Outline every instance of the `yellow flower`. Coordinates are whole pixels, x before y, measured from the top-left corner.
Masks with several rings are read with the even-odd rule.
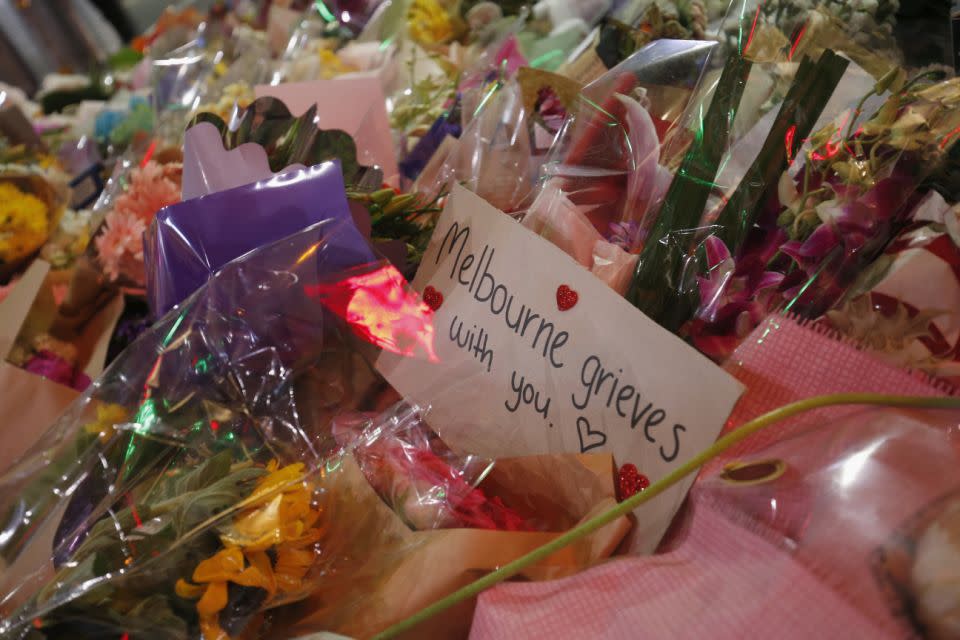
[[[128,415],[126,410],[121,406],[117,404],[101,404],[97,406],[97,416],[96,420],[85,425],[84,429],[89,434],[98,434],[101,441],[106,442],[113,434],[115,430],[115,425],[126,421]]]
[[[333,51],[322,46],[318,51],[318,55],[321,63],[320,68],[322,79],[329,79],[350,72],[358,71],[357,67],[346,63]]]
[[[31,194],[23,192],[11,182],[0,182],[0,262],[15,262],[26,257],[41,247],[49,235],[48,208],[42,200]]]
[[[218,617],[227,604],[228,583],[263,589],[267,592],[268,601],[278,592],[289,595],[303,590],[303,581],[314,560],[314,551],[308,548],[320,539],[323,531],[314,527],[321,514],[311,506],[313,487],[304,477],[304,465],[299,463],[280,468],[274,460],[267,467],[269,473],[259,481],[253,492],[242,504],[246,507],[221,531],[220,538],[225,548],[198,564],[192,575],[192,582],[178,580],[175,589],[177,595],[186,599],[198,599],[196,606],[204,639],[227,640],[228,636],[220,626]],[[275,560],[266,552],[272,548]]]
[[[453,39],[455,35],[455,26],[454,21],[438,0],[413,0],[407,12],[407,23],[410,36],[416,42],[425,46],[431,46],[445,43]]]
[[[38,159],[38,166],[44,169],[59,168],[59,160],[55,156],[48,154],[41,154]]]
[[[215,102],[201,104],[196,110],[195,113],[207,112],[216,114],[225,121],[229,121],[235,105],[241,109],[246,109],[254,101],[255,97],[252,87],[244,82],[240,82],[230,84],[225,87],[219,99]]]

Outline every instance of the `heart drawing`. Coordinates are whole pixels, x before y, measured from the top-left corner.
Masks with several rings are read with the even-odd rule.
[[[607,438],[606,434],[601,431],[597,431],[591,430],[589,422],[584,416],[577,419],[577,426],[580,443],[581,453],[585,453],[591,450],[606,444]]]

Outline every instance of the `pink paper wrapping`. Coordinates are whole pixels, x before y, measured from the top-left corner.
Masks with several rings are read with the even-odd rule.
[[[480,595],[470,640],[523,636],[535,629],[539,638],[683,638],[740,639],[745,637],[810,638],[877,638],[910,636],[902,604],[894,601],[880,557],[907,521],[960,481],[955,433],[929,427],[920,418],[877,411],[876,420],[856,418],[862,407],[827,408],[792,419],[750,438],[705,469],[691,491],[686,514],[680,514],[661,554],[645,558],[622,558],[560,582],[502,584]],[[738,349],[727,368],[749,387],[727,424],[727,430],[778,406],[810,396],[845,391],[938,395],[943,393],[921,379],[782,316],[770,318]],[[775,482],[750,489],[732,489],[716,475],[726,463],[760,453],[787,461],[787,472]],[[853,480],[844,485],[845,471]]]
[[[247,143],[226,151],[220,131],[210,122],[201,122],[187,129],[184,136],[182,191],[181,200],[185,201],[249,184],[271,179],[279,175],[307,168],[300,164],[292,164],[277,172],[271,171],[266,151],[260,144]]]
[[[324,129],[340,129],[350,134],[355,140],[358,152],[357,159],[362,165],[381,167],[387,184],[396,184],[399,172],[395,155],[383,91],[379,80],[374,76],[356,76],[272,85],[259,85],[253,88],[257,98],[271,96],[282,100],[294,116],[300,116],[312,106],[317,105],[317,126]]]

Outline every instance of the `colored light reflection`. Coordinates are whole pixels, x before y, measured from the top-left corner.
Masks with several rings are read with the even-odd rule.
[[[954,140],[960,133],[960,126],[957,126],[944,137],[940,144],[940,149],[945,149],[948,145],[952,144]]]
[[[145,167],[155,153],[157,145],[157,141],[158,140],[154,139],[149,146],[145,153],[143,158],[140,163],[140,168]]]
[[[757,24],[761,11],[762,6],[758,6],[756,10],[749,35],[746,44],[742,50],[744,52],[748,52],[752,43],[755,33]]]
[[[816,150],[811,153],[811,158],[816,161],[823,161],[832,159],[839,154],[844,147],[846,141],[843,133],[846,128],[852,113],[848,111],[844,116],[842,121],[839,126],[829,140],[825,143],[824,148],[825,153],[822,154]]]
[[[435,331],[432,311],[409,286],[398,270],[390,264],[372,271],[352,276],[331,284],[322,284],[306,287],[306,294],[319,298],[322,304],[344,320],[359,337],[388,351],[404,356],[425,357],[432,362],[438,361],[434,348]]]
[[[808,23],[804,23],[798,34],[795,39],[792,45],[788,56],[788,60],[792,61],[795,53],[801,41],[805,35],[808,27]]]
[[[791,125],[789,129],[787,130],[785,138],[786,156],[788,163],[792,162],[793,156],[794,142],[797,128],[796,125]]]

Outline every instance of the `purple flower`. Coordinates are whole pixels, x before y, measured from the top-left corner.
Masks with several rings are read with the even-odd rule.
[[[630,252],[639,245],[641,238],[639,238],[640,232],[640,224],[631,221],[625,222],[613,222],[609,224],[609,233],[606,239],[609,242],[618,246],[625,251]]]
[[[725,358],[747,334],[755,328],[779,299],[777,289],[785,279],[783,274],[767,269],[784,237],[781,231],[775,231],[750,252],[735,261],[723,241],[714,236],[708,237],[704,243],[708,266],[707,274],[698,278],[700,306],[688,329],[696,347],[707,355],[719,359]]]
[[[783,274],[767,270],[767,264],[773,254],[769,249],[772,243],[755,253],[746,255],[738,261],[734,260],[724,242],[715,236],[709,236],[704,243],[708,264],[707,277],[698,277],[701,301],[697,316],[704,321],[712,322],[722,318],[747,312],[759,322],[765,312],[761,300],[764,294],[777,288],[783,280]]]
[[[55,382],[82,392],[90,385],[91,381],[84,373],[49,350],[40,350],[28,360],[23,369]]]

